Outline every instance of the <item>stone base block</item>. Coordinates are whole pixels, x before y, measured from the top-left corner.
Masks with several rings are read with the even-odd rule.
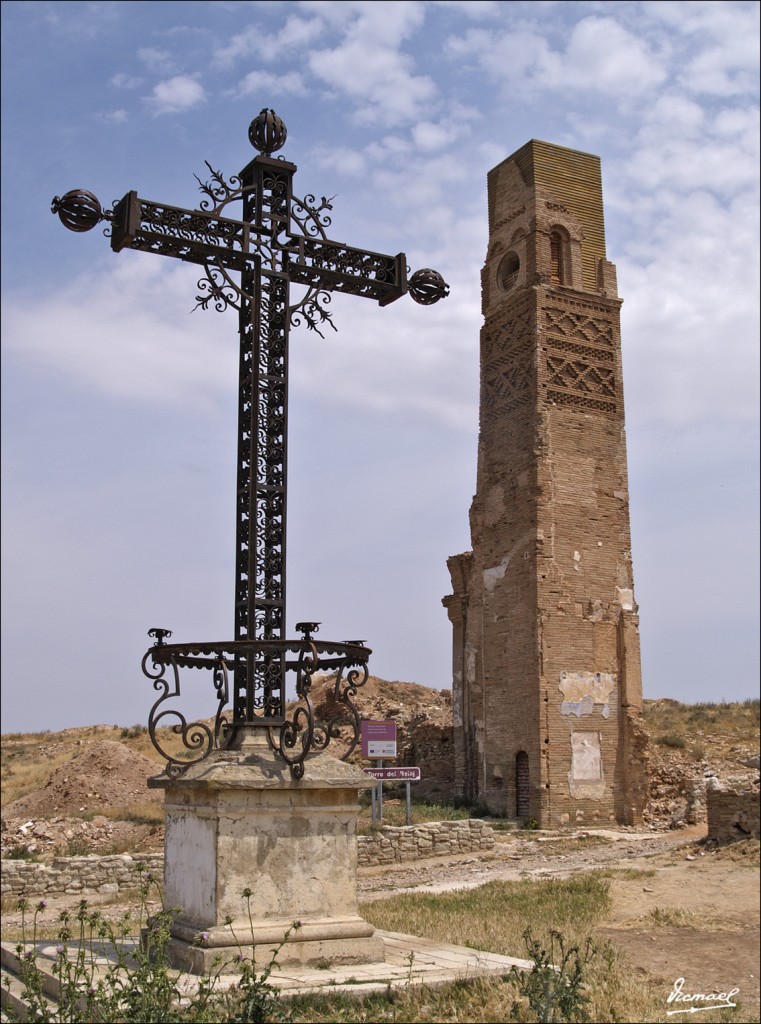
[[[384,943],[380,935],[360,917],[346,921],[328,920],[308,923],[293,931],[277,955],[278,966],[313,967],[329,962],[332,966],[384,962]],[[173,967],[195,974],[207,974],[225,964],[235,965],[235,958],[242,952],[245,957],[251,957],[251,943],[240,933],[240,946],[231,941],[230,929],[226,929],[226,935],[210,933],[203,945],[178,937],[183,928],[174,928],[168,950],[170,962]],[[282,928],[255,929],[256,943],[254,952],[258,971],[263,970],[270,962],[289,925],[285,924]]]

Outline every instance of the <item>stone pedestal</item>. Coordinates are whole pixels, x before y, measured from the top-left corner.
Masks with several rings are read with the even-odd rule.
[[[176,780],[161,775],[148,781],[150,788],[165,788],[165,906],[174,912],[170,953],[174,965],[196,973],[209,972],[218,957],[230,961],[240,952],[250,955],[253,928],[257,962],[264,966],[290,926],[299,921],[279,955],[277,963],[307,965],[327,961],[346,964],[383,961],[383,940],[359,914],[356,891],[358,791],[376,784],[365,773],[324,753],[307,758],[303,779],[294,780],[286,764],[256,738],[239,750],[217,751]],[[249,920],[249,906],[242,893],[251,889]]]

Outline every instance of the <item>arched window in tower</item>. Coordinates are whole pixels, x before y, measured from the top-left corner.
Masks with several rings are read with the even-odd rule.
[[[550,279],[552,284],[564,284],[568,283],[568,270],[565,255],[565,239],[559,230],[553,230],[550,235]]]
[[[512,251],[506,254],[500,262],[497,272],[497,279],[499,287],[503,291],[509,291],[514,287],[517,281],[520,267],[520,260],[516,252]]]

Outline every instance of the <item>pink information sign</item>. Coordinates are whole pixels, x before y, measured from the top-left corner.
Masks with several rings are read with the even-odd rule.
[[[361,753],[363,757],[376,759],[397,758],[397,742],[396,723],[392,721],[378,721],[362,720],[361,725]]]

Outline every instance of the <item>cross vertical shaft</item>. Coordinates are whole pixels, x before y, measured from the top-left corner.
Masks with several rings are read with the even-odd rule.
[[[281,265],[278,238],[290,221],[292,164],[262,156],[255,158],[240,175],[243,192],[243,221],[260,227],[258,255],[243,272],[239,325],[240,344],[236,538],[235,640],[283,640],[286,609],[287,410],[288,394],[289,280]],[[236,662],[233,707],[235,724],[252,724],[259,718],[283,720],[284,664],[275,651],[258,662],[251,655]]]

